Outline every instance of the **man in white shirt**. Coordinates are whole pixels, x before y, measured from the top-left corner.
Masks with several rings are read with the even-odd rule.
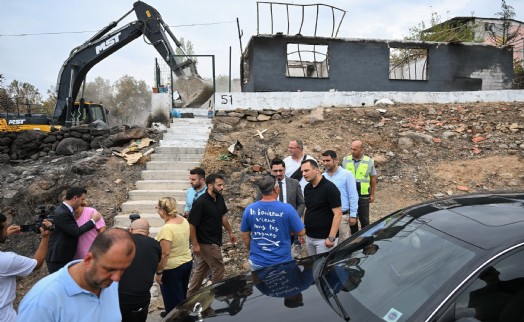
[[[286,166],[286,177],[292,178],[298,180],[300,184],[303,193],[307,181],[303,178],[301,170],[301,165],[302,161],[309,159],[317,161],[313,157],[304,153],[303,148],[303,143],[301,140],[296,139],[289,141],[288,150],[290,155],[283,160]]]
[[[20,277],[27,276],[42,266],[46,256],[50,232],[48,229],[39,228],[42,237],[38,248],[33,259],[10,252],[4,252],[0,251],[0,306],[0,321],[7,322],[13,322],[17,320],[17,316],[13,306],[13,302],[16,296],[16,277]],[[4,243],[9,235],[20,233],[21,229],[18,225],[8,225],[6,216],[0,213],[0,243]],[[51,223],[45,219],[42,224],[46,227],[50,227]]]

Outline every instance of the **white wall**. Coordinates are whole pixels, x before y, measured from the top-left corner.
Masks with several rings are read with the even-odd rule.
[[[165,111],[169,117],[170,114],[171,108],[171,94],[169,93],[153,93],[151,96],[151,113],[152,115],[155,111],[159,109]]]
[[[389,99],[396,103],[412,104],[445,103],[503,102],[524,101],[524,90],[496,90],[492,91],[446,92],[262,92],[246,93],[248,92],[215,93],[215,110],[251,109],[255,110],[284,108],[289,109],[311,109],[319,107],[345,107],[374,106],[376,101],[383,98]]]

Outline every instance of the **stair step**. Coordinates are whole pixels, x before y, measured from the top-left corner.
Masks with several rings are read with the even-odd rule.
[[[205,149],[206,145],[207,145],[207,141],[179,141],[174,139],[170,139],[168,140],[160,140],[160,143],[162,147],[169,147],[190,148],[200,148]]]
[[[142,173],[142,179],[147,180],[170,180],[168,179],[175,180],[180,180],[187,179],[188,177],[188,171],[186,170],[143,170]]]
[[[209,123],[210,124],[191,123],[183,124],[178,123],[173,123],[166,129],[168,133],[169,132],[172,131],[176,131],[180,129],[190,129],[194,131],[199,133],[204,132],[210,132],[213,127],[213,124]]]
[[[200,162],[203,158],[204,153],[182,154],[168,154],[154,153],[151,155],[151,159],[155,161],[171,161],[176,162],[180,161],[185,162]]]
[[[149,223],[151,227],[158,227],[162,226],[165,222],[164,221],[159,215],[158,213],[140,213],[140,218],[146,219]],[[129,214],[120,214],[114,217],[114,227],[128,228],[131,222],[129,218]]]
[[[200,166],[200,162],[186,162],[158,161],[151,161],[146,164],[146,169],[149,170],[187,170],[187,174],[189,177],[189,170],[193,169]]]
[[[186,192],[185,190],[134,190],[129,192],[129,201],[148,200],[154,200],[158,201],[161,197],[174,197],[177,201],[181,201],[185,200]],[[186,182],[186,186],[190,187],[189,186]]]
[[[150,213],[155,211],[155,207],[158,203],[158,200],[141,200],[137,201],[127,201],[122,204],[122,213],[128,213],[126,214],[135,213]],[[185,206],[185,201],[177,201],[177,209],[181,214]]]
[[[189,188],[189,179],[180,180],[140,180],[135,183],[136,190],[184,190]]]
[[[160,146],[155,149],[156,153],[167,154],[173,154],[177,155],[184,154],[202,154],[202,156],[205,152],[205,147],[182,147],[164,146]]]
[[[188,123],[211,124],[213,123],[213,119],[207,117],[207,109],[202,109],[199,111],[189,112],[196,116],[193,118],[181,118],[179,119],[175,118],[171,119],[171,123]],[[180,113],[184,113],[185,112],[181,112],[179,109]],[[197,117],[200,116],[202,117]]]

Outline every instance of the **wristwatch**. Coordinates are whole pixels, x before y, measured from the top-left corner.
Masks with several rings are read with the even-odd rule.
[[[333,237],[329,236],[328,239],[330,242],[334,242],[336,239],[337,238]]]

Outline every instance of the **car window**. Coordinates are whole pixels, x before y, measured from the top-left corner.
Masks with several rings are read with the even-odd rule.
[[[480,271],[479,275],[461,294],[455,302],[454,309],[455,320],[468,317],[475,318],[481,321],[524,321],[524,250],[520,250],[489,266]],[[445,318],[439,321],[447,321]]]
[[[425,221],[408,216],[398,216],[383,224],[376,225],[373,230],[365,233],[338,248],[329,260],[323,273],[328,284],[351,319],[357,321],[392,321],[397,322],[406,321],[443,287],[452,277],[474,257],[475,253],[458,241],[429,227]]]

